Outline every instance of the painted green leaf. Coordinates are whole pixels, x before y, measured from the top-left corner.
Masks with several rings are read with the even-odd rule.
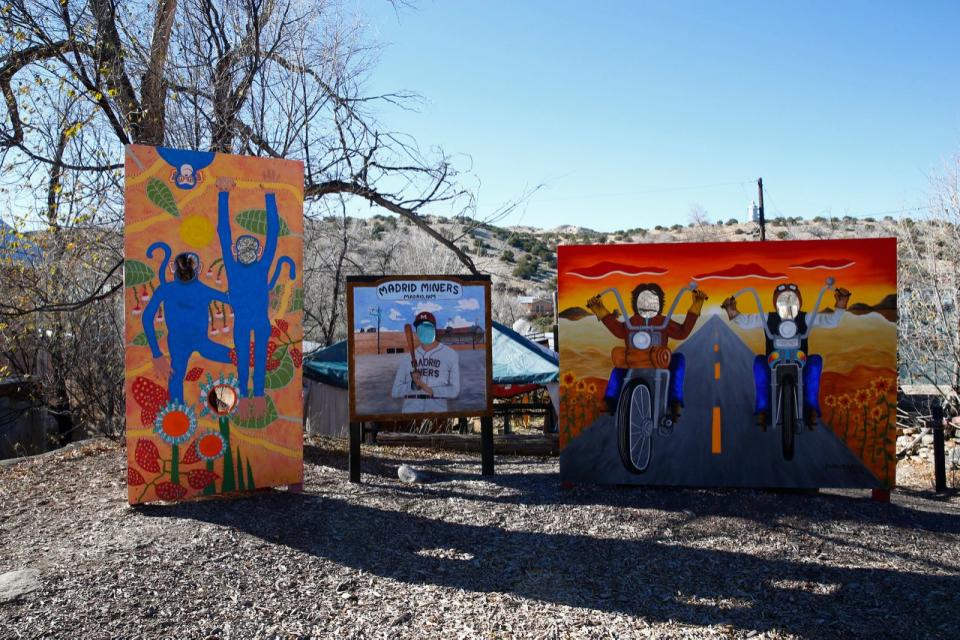
[[[292,298],[290,305],[290,311],[302,311],[304,308],[304,291],[302,287],[298,287],[293,291]]]
[[[274,354],[275,357],[281,357],[280,366],[276,370],[266,372],[265,381],[265,385],[267,389],[278,389],[286,386],[292,379],[294,374],[295,368],[291,358],[288,352],[285,351],[281,356]]]
[[[247,490],[254,490],[256,487],[252,470],[249,459],[248,457],[246,466],[247,474]]]
[[[238,213],[236,217],[236,222],[244,229],[252,233],[262,235],[266,235],[266,211],[262,209],[248,209]],[[291,234],[289,228],[281,216],[280,221],[279,235],[283,236]]]
[[[126,288],[143,284],[151,281],[154,277],[154,271],[150,266],[140,261],[127,259],[124,265],[124,280]]]
[[[262,417],[254,418],[244,418],[236,414],[230,417],[230,422],[237,427],[252,429],[263,429],[278,418],[278,413],[271,397],[265,395],[266,405],[266,411]],[[229,464],[232,464],[232,458]]]
[[[238,446],[237,453],[237,489],[240,491],[246,491],[246,479],[244,474],[243,463],[239,447]]]
[[[270,293],[269,304],[272,311],[278,311],[279,307],[286,285],[282,283],[278,283]]]
[[[155,178],[151,178],[147,184],[146,191],[148,198],[158,207],[175,217],[179,217],[179,211],[176,202],[172,193],[168,186],[163,182]]]
[[[147,346],[148,342],[146,336],[144,332],[140,332],[132,341],[134,345],[139,346]],[[163,337],[164,333],[162,330],[156,330],[156,337],[158,341]]]

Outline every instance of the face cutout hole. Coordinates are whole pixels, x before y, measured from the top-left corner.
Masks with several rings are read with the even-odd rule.
[[[248,235],[243,235],[237,239],[235,247],[238,262],[245,265],[253,264],[259,258],[260,248],[260,242],[256,237]]]
[[[227,415],[231,412],[238,402],[238,398],[236,390],[231,385],[215,385],[208,394],[207,401],[214,413],[221,416]]]
[[[181,253],[176,256],[173,264],[173,268],[176,279],[181,282],[189,282],[197,279],[200,269],[200,262],[198,256],[193,253]]]

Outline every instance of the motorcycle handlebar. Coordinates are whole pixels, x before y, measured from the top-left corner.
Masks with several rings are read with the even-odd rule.
[[[602,291],[597,297],[601,297],[608,293],[612,293],[616,299],[623,318],[624,325],[630,330],[661,330],[666,328],[681,298],[686,291],[692,292],[698,288],[696,282],[691,282],[680,290],[661,323],[654,325],[636,326],[631,321],[631,316],[628,314],[619,291],[615,288],[609,288]]]
[[[807,331],[803,334],[797,337],[801,340],[806,339],[811,332],[819,312],[823,296],[828,290],[834,289],[835,279],[831,277],[825,279],[825,284],[819,291],[813,311],[807,324]],[[762,317],[767,316],[758,293],[755,288],[749,287],[734,293],[732,297],[736,298],[747,293],[752,294],[756,302],[759,311]],[[765,321],[763,326],[766,336],[772,340],[776,337],[772,333]]]

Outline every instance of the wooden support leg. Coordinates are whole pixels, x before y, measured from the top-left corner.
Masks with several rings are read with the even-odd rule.
[[[886,503],[890,503],[890,491],[886,489],[873,489],[871,499],[876,502]]]
[[[360,463],[361,454],[362,424],[359,422],[350,422],[349,452],[348,462],[349,476],[349,481],[358,485],[361,481]]]
[[[494,450],[493,421],[492,416],[486,416],[481,418],[481,446],[482,468],[482,475],[489,476],[494,475]]]
[[[934,464],[935,486],[936,492],[941,493],[946,491],[947,487],[946,478],[945,441],[943,413],[942,407],[939,402],[935,402],[931,408],[932,414],[932,425],[934,440]]]

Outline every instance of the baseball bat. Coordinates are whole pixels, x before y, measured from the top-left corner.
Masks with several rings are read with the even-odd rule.
[[[413,329],[410,324],[405,324],[404,330],[408,352],[410,353],[411,363],[413,370],[416,371],[416,361]]]

